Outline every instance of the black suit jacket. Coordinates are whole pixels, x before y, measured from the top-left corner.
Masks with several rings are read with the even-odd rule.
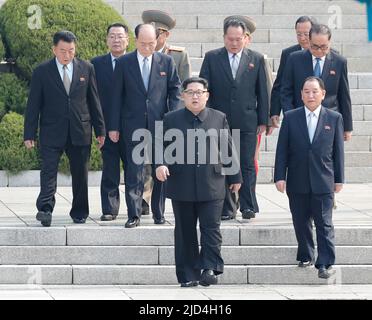
[[[276,115],[280,116],[281,109],[280,92],[283,75],[285,68],[286,63],[289,56],[292,52],[298,51],[302,50],[301,46],[298,44],[287,48],[282,51],[280,60],[280,64],[278,69],[276,78],[273,85],[271,93],[271,100],[270,117]]]
[[[343,117],[345,131],[352,131],[353,127],[352,120],[352,113],[350,93],[348,79],[347,62],[345,58],[333,51],[327,54],[325,61],[321,77],[325,84],[326,94],[325,98],[322,103],[327,108],[340,112]],[[303,106],[303,102],[301,98],[301,90],[305,79],[309,76],[313,76],[313,69],[312,56],[309,50],[299,52],[295,52],[290,55],[285,69],[281,89],[281,103],[284,111]]]
[[[94,69],[90,63],[76,58],[73,61],[73,78],[71,84],[69,96],[66,92],[56,64],[55,58],[40,64],[33,72],[30,91],[25,115],[24,130],[24,140],[36,140],[37,129],[40,121],[40,144],[55,147],[62,147],[66,144],[69,133],[73,145],[87,145],[91,144],[92,136],[92,124],[97,136],[105,136],[105,126],[100,103],[98,95]]]
[[[286,112],[280,130],[276,152],[274,181],[285,180],[287,181],[286,187],[288,192],[295,193],[310,193],[321,194],[334,192],[334,183],[344,183],[344,146],[343,133],[344,131],[342,117],[339,113],[322,107],[319,117],[317,128],[312,143],[310,143],[307,126],[305,109],[304,107]]]
[[[148,93],[145,89],[142,78],[139,64],[137,58],[137,50],[125,55],[117,60],[114,75],[113,111],[111,115],[108,124],[109,130],[117,131],[121,128],[125,137],[131,139],[133,131],[140,128],[145,128],[154,133],[155,121],[162,120],[165,113],[180,107],[180,81],[176,71],[175,63],[171,57],[161,53],[156,52],[153,54]]]
[[[95,69],[97,85],[100,101],[104,117],[106,124],[108,121],[108,115],[113,103],[112,99],[113,97],[113,73],[114,73],[112,65],[111,53],[93,58],[91,61]]]
[[[219,150],[221,150],[220,130],[223,128],[228,135],[228,141],[229,157],[231,154],[232,146],[229,128],[225,114],[213,109],[206,108],[196,116],[186,108],[169,113],[164,116],[164,134],[170,129],[176,129],[182,131],[184,139],[183,147],[184,157],[182,157],[181,163],[177,162],[172,164],[165,158],[170,174],[167,181],[167,197],[179,201],[209,201],[223,199],[225,198],[225,182],[227,178],[228,184],[238,183],[242,182],[238,157],[233,157],[234,167],[237,171],[230,175],[223,175],[223,166],[230,167],[232,164],[223,164],[221,157],[211,159],[218,159],[215,161],[211,161],[210,154],[219,155]],[[192,145],[191,141],[196,141],[187,135],[190,131],[194,132],[194,128],[201,129],[204,133],[209,129],[217,129],[217,139],[210,138],[214,143],[207,142],[205,150],[207,155],[204,162],[198,158],[203,148],[200,144],[200,139],[195,144],[196,148],[192,152],[199,152],[193,164],[187,164],[187,146]],[[164,141],[165,150],[172,143],[168,141]],[[162,139],[159,144],[159,137],[157,137],[157,146],[163,145]],[[176,152],[180,152],[178,148]]]
[[[210,95],[208,105],[226,114],[229,125],[231,129],[239,129],[242,131],[256,133],[258,125],[267,125],[269,113],[269,99],[264,64],[264,57],[259,53],[245,48],[242,53],[236,79],[233,79],[227,50],[223,47],[206,53],[200,72],[200,76],[208,80]]]

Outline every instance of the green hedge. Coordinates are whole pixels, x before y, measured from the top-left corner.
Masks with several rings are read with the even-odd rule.
[[[51,49],[53,33],[62,30],[69,30],[75,33],[78,39],[77,55],[81,58],[88,60],[96,56],[107,52],[106,40],[106,30],[108,25],[115,22],[125,23],[120,14],[107,4],[99,0],[7,0],[0,10],[0,29],[9,53],[12,58],[16,58],[18,67],[21,69],[27,79],[30,79],[33,70],[38,64],[52,57]],[[40,10],[41,29],[35,29],[38,15],[36,11],[29,13],[27,12],[30,5],[36,5]],[[130,42],[131,46],[129,50],[133,48],[134,42],[132,33],[130,33]]]
[[[2,61],[5,56],[5,49],[2,41],[1,34],[0,37],[0,61]]]
[[[24,114],[27,102],[28,92],[27,83],[17,78],[15,74],[7,73],[0,73],[0,119],[6,112],[12,111],[22,115]]]
[[[23,146],[23,127],[24,119],[22,115],[12,112],[4,116],[0,124],[0,170],[5,170],[14,173],[24,170],[33,170],[39,168],[38,154],[36,149],[28,150]]]
[[[39,153],[37,147],[30,150],[28,150],[24,147],[23,140],[24,117],[14,112],[10,112],[4,116],[0,124],[0,170],[5,170],[14,173],[25,170],[35,170],[40,169]],[[90,170],[97,171],[102,170],[102,164],[101,153],[96,144],[93,140],[90,163]],[[64,154],[60,162],[59,171],[64,173],[69,174],[69,167],[66,155]]]
[[[98,148],[98,144],[96,142],[95,138],[93,137],[90,160],[89,169],[89,170],[94,171],[101,171],[102,169],[102,159],[101,152]],[[59,168],[58,171],[68,175],[70,175],[70,169],[68,159],[65,153],[63,155],[59,164]]]

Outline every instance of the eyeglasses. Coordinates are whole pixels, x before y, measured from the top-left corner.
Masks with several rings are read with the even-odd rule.
[[[323,45],[319,46],[314,44],[312,44],[310,45],[313,50],[318,50],[325,51],[330,47],[327,45]]]
[[[225,39],[229,42],[233,43],[235,42],[239,43],[243,41],[245,39],[244,35],[243,37],[235,38],[225,37]]]
[[[113,34],[110,34],[109,37],[110,40],[114,40],[117,39],[121,40],[129,38],[126,36],[121,34],[117,35]]]
[[[308,38],[309,37],[309,33],[308,32],[302,33],[298,32],[297,34],[296,32],[297,37],[299,37],[299,38],[303,36],[304,37]]]
[[[195,94],[198,98],[200,97],[206,92],[208,91],[206,90],[195,90],[197,91],[189,90],[185,90],[187,91],[182,91],[189,97],[193,97]]]

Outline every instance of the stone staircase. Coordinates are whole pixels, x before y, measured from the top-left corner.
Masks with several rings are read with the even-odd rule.
[[[1,188],[7,191],[0,193],[0,284],[79,284],[83,285],[104,284],[176,284],[173,248],[173,225],[154,226],[149,218],[141,220],[141,228],[125,229],[122,212],[119,220],[107,224],[99,222],[99,188],[90,199],[97,217],[82,227],[65,223],[71,200],[68,194],[59,195],[57,205],[60,216],[56,216],[52,228],[40,228],[34,218],[34,203],[38,189],[28,188],[25,194],[13,188]],[[161,9],[173,13],[177,19],[177,27],[172,34],[172,43],[186,47],[190,54],[194,73],[198,73],[204,52],[222,46],[222,22],[225,16],[238,13],[249,15],[256,20],[258,29],[255,34],[252,48],[268,55],[272,62],[274,77],[278,66],[281,50],[295,43],[293,23],[299,15],[322,12],[314,16],[324,23],[329,22],[332,6],[342,9],[342,29],[335,29],[333,39],[335,47],[348,58],[354,117],[354,139],[346,145],[346,176],[348,182],[372,182],[372,45],[367,43],[365,8],[355,1],[298,1],[274,0],[241,1],[235,0],[224,1],[182,0],[142,1],[106,0],[119,11],[133,28],[139,22],[141,13],[144,9]],[[328,281],[318,279],[315,269],[297,269],[295,259],[296,243],[288,209],[284,219],[280,214],[287,204],[287,199],[272,189],[259,199],[262,215],[249,222],[240,220],[224,223],[222,227],[223,243],[222,253],[226,266],[220,284],[372,284],[372,233],[371,206],[364,192],[362,198],[357,185],[354,193],[347,198],[358,202],[343,205],[342,195],[338,200],[339,209],[334,213],[340,222],[336,227],[337,274]],[[271,182],[273,177],[273,164],[278,131],[262,140],[259,179],[260,183]],[[168,221],[172,220],[168,203]],[[271,203],[279,199],[274,210]],[[13,200],[11,194],[18,198]]]
[[[122,284],[177,284],[174,267],[173,227],[159,227],[147,226],[129,230],[122,227],[68,227],[41,228],[37,227],[29,228],[0,228],[0,284],[68,284],[91,285]],[[222,284],[361,284],[372,283],[372,227],[336,227],[337,257],[336,276],[327,281],[318,279],[315,268],[299,269],[296,265],[295,257],[296,251],[296,243],[292,227],[244,226],[223,226],[222,231],[224,243],[222,253],[226,264],[224,273],[220,280]]]

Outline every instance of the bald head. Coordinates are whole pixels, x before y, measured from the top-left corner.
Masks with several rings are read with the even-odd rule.
[[[156,34],[156,30],[154,26],[150,24],[139,24],[135,29],[135,33],[136,39],[135,41],[137,50],[143,57],[147,57],[152,55],[155,50],[156,45],[157,43]]]

